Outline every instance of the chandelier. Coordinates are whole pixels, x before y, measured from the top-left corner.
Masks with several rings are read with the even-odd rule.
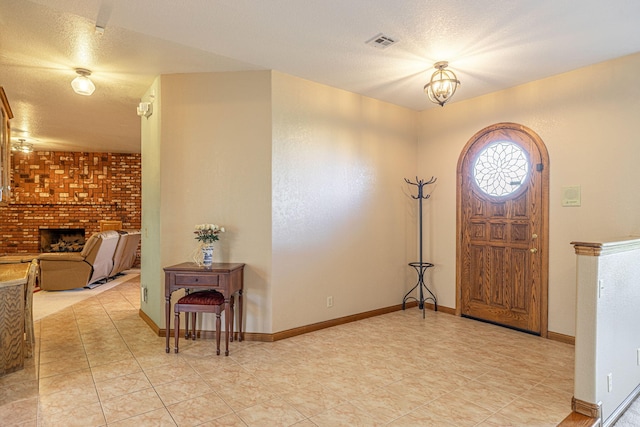
[[[442,61],[434,64],[435,71],[431,77],[430,82],[424,86],[424,90],[431,101],[442,106],[451,99],[460,83],[454,72],[445,69],[448,65],[448,61]]]

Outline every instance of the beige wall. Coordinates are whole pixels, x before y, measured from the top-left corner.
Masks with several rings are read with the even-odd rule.
[[[215,223],[225,227],[226,231],[215,245],[214,262],[243,262],[247,264],[245,271],[245,297],[246,330],[253,332],[270,332],[271,306],[270,284],[271,256],[271,138],[270,71],[255,72],[188,74],[164,75],[160,77],[161,98],[157,100],[151,120],[160,112],[161,116],[160,134],[146,140],[143,132],[143,157],[149,152],[154,155],[149,172],[143,165],[143,189],[155,197],[143,198],[143,229],[158,227],[156,239],[143,241],[143,251],[154,251],[150,264],[142,263],[142,281],[149,286],[152,297],[143,309],[159,326],[164,327],[164,299],[158,300],[157,295],[164,292],[162,267],[190,260],[197,243],[193,233],[195,224]],[[146,241],[158,245],[150,248]],[[159,177],[153,173],[159,167]]]
[[[636,189],[640,178],[640,145],[637,140],[640,133],[640,86],[637,81],[640,70],[640,53],[473,99],[422,112],[420,116],[419,147],[419,172],[425,176],[434,175],[439,177],[427,210],[429,222],[425,243],[431,261],[437,265],[433,273],[433,282],[441,304],[455,308],[456,200],[456,166],[463,147],[478,130],[498,122],[515,122],[525,125],[540,135],[549,150],[550,159],[550,228],[549,330],[573,336],[575,331],[575,297],[576,277],[575,258],[570,241],[598,240],[640,233],[640,198]],[[582,207],[561,207],[562,187],[580,185],[582,192]]]
[[[157,234],[144,238],[143,285],[149,287],[150,300],[141,307],[159,325],[164,326],[162,266],[187,261],[196,245],[192,232],[195,223],[214,222],[227,227],[214,254],[214,261],[245,262],[245,304],[247,332],[270,333],[397,304],[415,282],[415,274],[406,264],[416,257],[416,205],[402,179],[416,175],[417,112],[275,72],[259,72],[164,75],[152,90],[162,91],[154,107],[154,115],[143,121],[143,147],[148,168],[143,170],[143,228]],[[159,120],[159,111],[163,117],[158,134],[147,129]],[[326,308],[327,296],[334,297],[334,307]]]
[[[416,203],[407,196],[403,178],[416,176],[416,129],[418,113],[413,111],[305,80],[273,72],[273,332],[397,304],[415,282],[415,275],[406,264],[416,257]],[[333,296],[334,306],[327,309],[327,299]]]

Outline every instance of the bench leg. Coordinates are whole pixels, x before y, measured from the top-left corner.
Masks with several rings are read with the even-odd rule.
[[[188,313],[185,313],[185,334],[184,338],[187,339],[191,338],[190,337],[190,330],[189,325],[190,325]]]
[[[219,310],[216,314],[216,341],[217,355],[220,355],[220,351],[221,333],[221,314]]]
[[[179,312],[175,312],[174,329],[175,344],[174,349],[175,353],[179,353],[179,335],[180,319]]]
[[[192,330],[191,337],[192,335],[192,340],[196,341],[196,326],[197,314],[198,313],[194,312],[192,313],[191,314],[192,326]]]

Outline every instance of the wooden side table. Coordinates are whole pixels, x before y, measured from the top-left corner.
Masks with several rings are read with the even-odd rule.
[[[242,326],[243,316],[243,277],[244,263],[215,263],[210,267],[199,266],[191,261],[163,268],[165,272],[165,317],[166,339],[166,352],[169,353],[171,310],[171,294],[178,289],[200,290],[213,289],[223,294],[225,299],[225,324],[227,332],[225,339],[225,356],[229,355],[229,337],[233,332],[230,327],[231,321],[230,297],[238,292],[238,307],[239,317],[237,322],[239,331],[238,340],[243,341],[243,330]]]

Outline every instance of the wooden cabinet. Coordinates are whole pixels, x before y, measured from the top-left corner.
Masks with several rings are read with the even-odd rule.
[[[25,289],[27,285],[30,263],[18,263],[16,264],[0,264],[0,376],[22,369],[24,364],[25,300]]]
[[[9,105],[4,89],[0,85],[0,205],[8,203],[10,198],[10,163],[11,151],[10,131],[9,120],[13,118],[13,114]]]

